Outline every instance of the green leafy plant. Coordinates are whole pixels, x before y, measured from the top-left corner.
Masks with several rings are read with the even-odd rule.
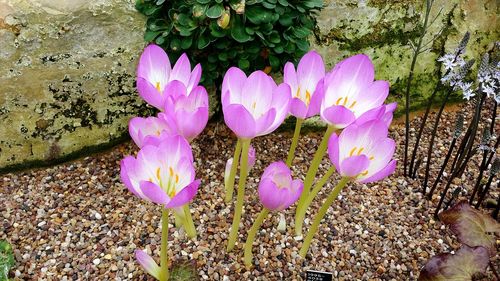
[[[0,241],[0,280],[8,280],[8,275],[10,270],[14,265],[15,264],[12,247],[11,246],[7,241],[1,240]]]
[[[439,214],[439,218],[444,224],[449,225],[450,229],[457,237],[462,246],[455,254],[447,253],[440,254],[432,258],[427,263],[420,272],[419,281],[434,281],[449,280],[466,281],[471,280],[475,274],[484,272],[489,265],[494,274],[498,278],[497,274],[490,261],[490,257],[496,255],[495,234],[500,234],[500,224],[489,216],[482,213],[473,208],[465,201],[461,201],[453,207]]]
[[[137,0],[136,8],[148,17],[146,25],[145,41],[153,42],[166,50],[172,61],[185,52],[196,63],[201,63],[203,70],[202,83],[207,86],[212,85],[221,78],[229,67],[235,65],[248,73],[258,69],[269,71],[273,69],[280,69],[287,61],[294,60],[302,56],[309,48],[308,36],[311,34],[315,21],[312,15],[322,9],[323,1],[315,0],[182,0],[175,1],[154,0]]]

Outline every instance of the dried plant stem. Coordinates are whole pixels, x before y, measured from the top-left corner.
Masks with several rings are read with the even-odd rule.
[[[442,165],[437,177],[433,184],[433,185],[429,192],[427,196],[428,199],[431,200],[437,186],[444,172],[454,149],[457,139],[458,138],[453,138],[448,151]]]
[[[241,139],[242,147],[242,154],[239,183],[238,187],[237,200],[235,205],[233,221],[230,232],[229,237],[227,248],[228,253],[234,248],[239,231],[239,227],[243,205],[244,195],[245,191],[246,179],[248,175],[248,152],[251,140],[249,139]]]
[[[299,206],[297,206],[296,214],[296,227],[302,229],[302,225],[308,208],[316,196],[319,192],[336,170],[334,166],[331,166],[324,176],[321,178],[309,194],[305,200],[303,205]],[[298,222],[299,224],[298,226],[297,224]]]
[[[427,193],[426,192],[429,175],[430,170],[430,166],[432,155],[435,137],[437,133],[437,131],[442,113],[447,102],[449,97],[453,90],[454,89],[450,87],[446,93],[438,112],[436,116],[436,117],[433,129],[431,133],[431,137],[427,153],[427,160],[426,164],[425,175],[423,185],[423,194]]]
[[[318,147],[310,166],[306,175],[304,182],[304,188],[297,205],[297,210],[303,206],[311,188],[318,170],[320,164],[322,160],[327,149],[328,142],[330,137],[334,131],[334,126],[329,126],[326,131],[320,144]],[[298,222],[298,216],[296,211],[295,218],[295,232],[296,236],[302,236],[302,222]]]
[[[295,154],[296,146],[297,148],[298,141],[300,134],[302,124],[304,120],[305,119],[297,118],[293,137],[289,152],[287,158],[286,163],[288,167],[291,167]]]
[[[161,268],[160,269],[160,281],[167,281],[169,277],[168,262],[168,217],[169,209],[165,208],[162,205],[162,216],[161,220],[162,224],[161,249],[160,254],[160,264]]]
[[[405,139],[404,170],[404,176],[408,176],[409,172],[407,172],[408,156],[408,149],[410,134],[409,136],[410,124],[409,116],[410,100],[410,93],[411,83],[413,79],[414,71],[418,55],[419,55],[423,40],[427,30],[427,26],[430,13],[432,7],[433,1],[427,0],[426,3],[425,17],[422,29],[422,32],[420,36],[416,47],[414,50],[412,61],[408,78],[406,86],[405,99]]]
[[[306,255],[311,243],[312,239],[317,232],[321,221],[324,217],[329,208],[337,197],[342,189],[348,182],[350,178],[344,177],[339,182],[334,189],[329,195],[316,215],[312,224],[303,243],[299,253],[302,258],[305,258]]]
[[[252,245],[255,239],[256,234],[257,232],[260,228],[264,220],[268,215],[270,210],[264,207],[262,211],[259,214],[251,228],[248,234],[247,240],[246,240],[244,248],[244,262],[246,266],[250,266],[252,263]]]
[[[490,175],[486,184],[476,203],[475,207],[477,210],[485,198],[487,194],[488,193],[491,186],[492,181],[495,175],[493,174],[491,175]]]
[[[496,101],[493,109],[492,114],[491,120],[492,119],[490,126],[490,135],[493,135],[494,133],[495,121],[496,119],[498,103]]]
[[[234,187],[235,177],[239,163],[241,151],[241,145],[242,147],[241,141],[242,140],[238,139],[235,149],[233,160],[233,162],[231,168],[227,185],[225,186],[226,192],[225,202],[228,203],[232,200],[233,193],[234,191]]]
[[[469,199],[469,204],[472,205],[474,198],[478,190],[482,180],[484,172],[486,169],[486,163],[487,159],[488,151],[484,151],[486,152],[483,152],[483,156],[481,164],[479,168],[479,174],[476,181],[473,191]]]

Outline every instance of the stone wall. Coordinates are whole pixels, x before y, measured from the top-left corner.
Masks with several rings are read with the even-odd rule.
[[[137,97],[134,84],[136,61],[143,47],[143,27],[146,19],[134,9],[134,0],[0,0],[0,172],[17,166],[21,167],[51,163],[118,142],[127,134],[127,121],[131,116],[151,114],[151,110]],[[391,98],[398,101],[403,94],[403,88],[411,59],[411,51],[406,42],[410,39],[416,40],[418,36],[418,24],[422,1],[410,0],[374,1],[327,0],[323,11],[318,15],[316,32],[311,38],[313,47],[323,54],[329,69],[341,59],[355,53],[366,53],[375,61],[377,78],[389,80],[392,85]],[[414,104],[418,107],[420,97],[425,97],[435,80],[435,61],[441,51],[454,49],[465,30],[472,33],[470,55],[475,56],[487,49],[489,44],[498,38],[496,15],[498,11],[497,1],[455,1],[435,0],[434,16],[443,7],[428,35],[430,39],[443,28],[442,34],[419,59],[415,81]]]

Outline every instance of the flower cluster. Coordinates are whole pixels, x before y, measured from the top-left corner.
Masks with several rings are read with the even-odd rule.
[[[172,209],[177,219],[191,238],[197,234],[192,221],[188,205],[197,192],[201,180],[195,180],[195,171],[192,151],[189,142],[198,136],[203,130],[208,120],[208,95],[204,87],[198,85],[201,75],[201,68],[198,64],[191,72],[191,65],[186,55],[182,55],[172,69],[167,54],[159,47],[155,45],[149,45],[144,51],[140,59],[137,71],[137,87],[140,95],[146,102],[162,111],[157,116],[144,118],[138,117],[132,118],[129,123],[129,133],[133,140],[140,149],[136,156],[127,156],[121,162],[121,180],[130,191],[139,198],[161,205],[162,213],[162,240],[167,241],[168,229],[168,210]],[[161,267],[156,264],[152,257],[140,250],[136,250],[136,258],[146,271],[157,279],[164,280],[168,279],[167,251],[166,247],[167,243],[162,243],[161,256]]]

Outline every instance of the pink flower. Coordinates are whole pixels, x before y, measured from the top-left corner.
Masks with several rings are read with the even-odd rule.
[[[389,82],[380,80],[374,81],[374,68],[368,56],[360,54],[346,59],[337,64],[333,70],[324,77],[324,97],[321,106],[320,112],[322,119],[330,125],[338,129],[344,128],[353,122],[364,113],[370,110],[381,106],[387,97],[389,90]]]
[[[146,272],[151,275],[158,280],[160,279],[160,268],[156,263],[152,257],[150,256],[145,252],[141,250],[135,250],[135,255],[136,259]]]
[[[174,89],[173,94],[166,99],[164,110],[167,119],[177,133],[181,135],[190,141],[197,137],[204,129],[208,121],[209,108],[207,92],[204,87],[200,86],[195,87],[192,91],[188,92],[185,86],[180,82],[176,81],[172,81],[169,86]]]
[[[193,158],[191,148],[186,140],[180,136],[169,136],[164,133],[156,146],[147,141],[138,153],[136,159],[132,156],[128,156],[121,161],[121,180],[130,191],[135,195],[141,198],[164,206],[167,208],[173,208],[180,207],[188,203],[195,195],[201,180],[195,180],[195,171],[193,165]]]
[[[351,178],[356,181],[363,183],[367,183],[377,181],[386,177],[394,172],[396,165],[396,161],[392,159],[395,149],[395,142],[391,139],[387,137],[388,133],[388,129],[384,122],[380,120],[372,120],[360,125],[356,124],[352,124],[344,129],[339,136],[333,134],[329,140],[328,149],[329,158],[335,166],[341,176]]]
[[[248,78],[239,68],[231,67],[225,75],[222,86],[222,105],[225,123],[238,137],[248,139],[268,134],[275,130],[283,121],[287,115],[289,110],[291,95],[289,86],[281,83],[278,87],[271,77],[261,71],[253,72]]]
[[[165,131],[169,135],[174,135],[178,134],[177,130],[173,123],[167,121],[167,116],[163,113],[159,113],[157,117],[146,117],[148,118],[136,117],[132,118],[129,122],[129,133],[131,137],[138,147],[141,148],[144,144],[146,138],[152,138],[159,137],[161,133]]]
[[[284,76],[283,81],[290,86],[293,97],[291,103],[290,110],[290,114],[298,118],[304,119],[315,115],[319,113],[323,93],[317,85],[325,76],[325,69],[323,61],[320,55],[314,51],[310,51],[301,58],[296,71],[294,65],[288,61],[284,68]]]
[[[259,198],[262,203],[267,209],[280,211],[285,209],[297,201],[301,194],[303,189],[303,183],[299,180],[292,180],[291,172],[287,165],[284,162],[280,161],[272,163],[265,169],[258,187]]]
[[[137,70],[137,86],[140,96],[151,105],[161,110],[163,109],[167,97],[175,92],[176,88],[171,86],[170,82],[175,81],[181,82],[186,88],[188,93],[197,86],[201,77],[201,65],[196,65],[192,72],[189,60],[186,54],[182,54],[172,69],[167,55],[163,49],[157,45],[151,44],[145,48],[140,58]]]

